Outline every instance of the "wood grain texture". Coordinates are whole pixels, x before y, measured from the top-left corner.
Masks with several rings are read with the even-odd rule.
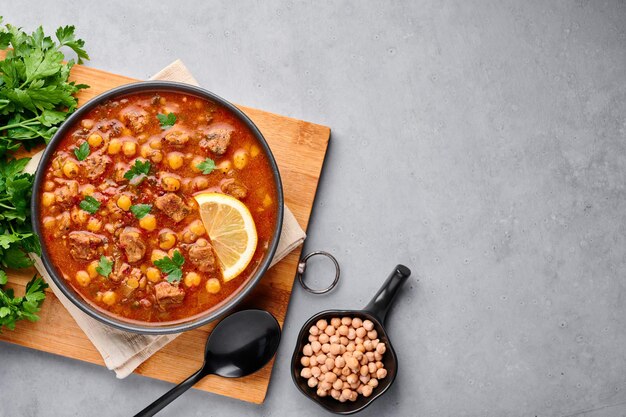
[[[285,201],[302,227],[306,231],[330,135],[330,128],[242,106],[237,106],[255,122],[267,140],[277,161],[283,183]],[[40,314],[41,320],[36,323],[20,322],[15,331],[6,331],[0,335],[0,339],[31,348],[97,364],[104,365],[100,355],[56,297],[49,291]],[[141,365],[135,372],[142,375],[174,383],[182,381],[201,366],[205,341],[214,325],[210,324],[201,328],[184,333]],[[263,308],[273,313],[282,325],[286,315],[301,249],[298,248],[270,270],[244,302],[242,308],[252,307]],[[255,403],[262,403],[266,395],[273,365],[273,361],[256,374],[240,379],[228,379],[210,376],[196,384],[195,388]],[[83,66],[74,66],[70,77],[78,82],[90,85],[89,89],[81,91],[78,97],[80,105],[95,96],[114,87],[136,81],[131,78]],[[34,268],[9,272],[9,285],[19,294],[23,293],[25,284],[34,274]]]

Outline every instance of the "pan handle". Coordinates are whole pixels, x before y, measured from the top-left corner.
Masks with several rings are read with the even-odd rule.
[[[410,269],[403,265],[397,265],[391,274],[376,294],[364,309],[365,311],[374,315],[383,325],[387,314],[399,289],[406,280],[407,280],[411,273]]]

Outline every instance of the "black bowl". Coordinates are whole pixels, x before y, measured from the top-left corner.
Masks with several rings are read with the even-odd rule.
[[[303,326],[298,336],[291,363],[293,381],[298,388],[305,396],[332,413],[347,415],[361,411],[386,392],[393,383],[397,375],[398,369],[397,357],[384,326],[385,318],[398,290],[411,274],[410,270],[401,264],[397,266],[367,306],[362,310],[326,310],[311,317]],[[387,372],[387,376],[379,380],[379,384],[373,391],[370,397],[359,396],[355,402],[348,401],[341,403],[330,396],[319,397],[316,392],[317,388],[310,388],[307,383],[307,379],[300,376],[302,351],[304,346],[309,343],[308,339],[310,327],[321,319],[329,320],[334,317],[346,317],[358,317],[364,320],[372,320],[381,342],[385,343],[387,348],[382,361]]]
[[[153,92],[175,92],[188,94],[215,102],[226,108],[248,127],[267,156],[272,170],[278,197],[276,225],[269,248],[256,271],[234,294],[217,306],[191,318],[174,322],[156,323],[133,321],[111,314],[88,302],[68,284],[51,261],[45,244],[42,239],[42,262],[54,282],[71,302],[87,314],[103,323],[125,331],[149,334],[164,334],[182,332],[202,326],[224,315],[235,308],[252,290],[268,269],[277,247],[282,227],[284,198],[279,170],[268,144],[255,124],[241,111],[228,101],[204,89],[183,83],[162,81],[146,81],[124,85],[108,91],[92,99],[74,112],[59,129],[47,146],[42,156],[39,167],[46,166],[54,154],[59,143],[72,127],[86,114],[95,107],[109,100],[136,93]],[[38,236],[42,236],[39,221],[40,214],[39,207],[44,173],[43,169],[37,169],[35,176],[31,204],[34,231]]]

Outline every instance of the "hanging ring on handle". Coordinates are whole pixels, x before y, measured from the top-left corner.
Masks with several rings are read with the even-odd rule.
[[[335,257],[329,253],[324,251],[314,251],[304,256],[298,264],[297,271],[297,276],[302,287],[308,292],[315,294],[324,294],[332,290],[337,284],[339,280],[340,274],[340,269],[339,264]],[[306,265],[308,260],[312,257],[317,255],[321,255],[328,258],[334,263],[336,271],[334,281],[326,288],[318,290],[310,288],[304,281],[303,276],[306,269]]]

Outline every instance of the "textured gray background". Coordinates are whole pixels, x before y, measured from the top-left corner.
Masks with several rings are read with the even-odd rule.
[[[331,295],[314,297],[295,287],[267,400],[261,407],[193,390],[162,412],[164,416],[318,416],[326,414],[299,394],[290,380],[288,362],[300,324],[318,310],[334,307],[359,307],[365,304],[396,262],[406,263],[421,280],[407,286],[390,318],[389,329],[401,362],[401,372],[393,388],[365,412],[363,416],[626,416],[626,225],[626,5],[624,1],[358,2],[193,2],[103,1],[90,3],[33,1],[2,4],[5,21],[31,28],[42,22],[49,31],[63,24],[75,24],[87,45],[94,67],[145,79],[176,58],[182,58],[202,85],[235,102],[332,126],[333,133],[305,250],[328,249],[338,256],[344,272],[342,284]],[[0,347],[0,416],[128,416],[171,387],[167,384],[135,375],[121,381],[102,368],[2,343]],[[310,278],[329,270],[321,262],[311,272]]]

